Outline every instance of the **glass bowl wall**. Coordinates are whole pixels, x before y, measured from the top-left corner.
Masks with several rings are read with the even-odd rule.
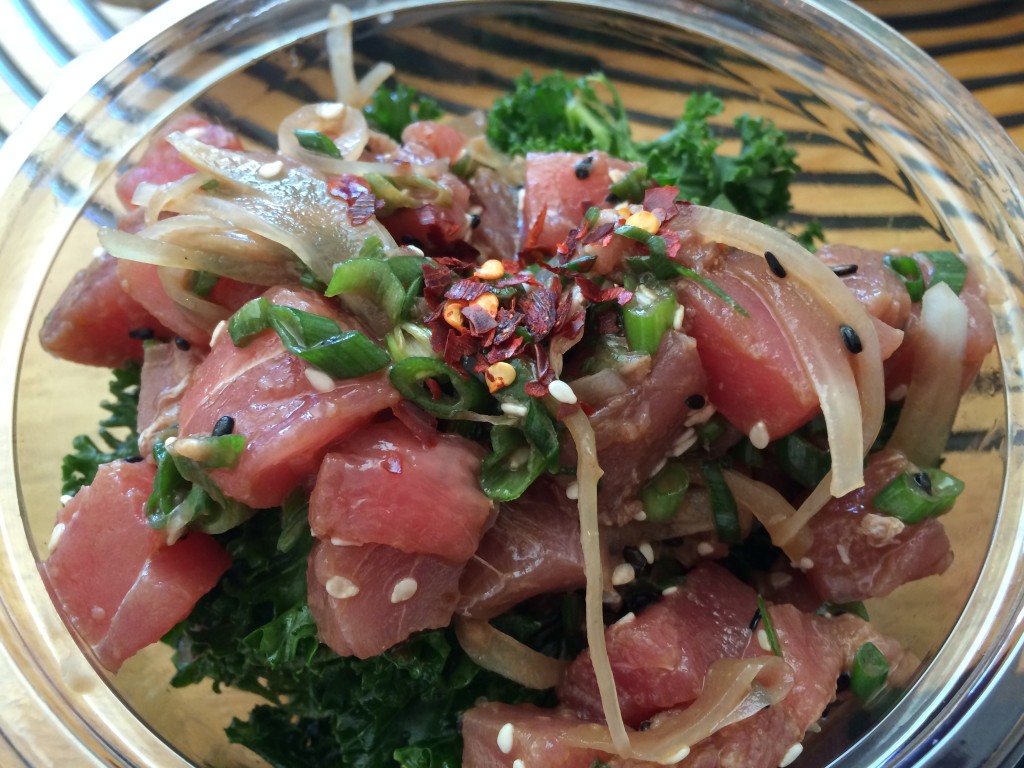
[[[488,106],[526,67],[540,75],[555,67],[575,76],[602,68],[618,86],[640,137],[653,137],[679,117],[687,94],[708,88],[726,100],[726,111],[717,122],[731,142],[731,119],[745,111],[770,118],[791,135],[804,170],[794,187],[792,229],[818,219],[832,241],[906,250],[949,246],[975,255],[989,272],[1000,343],[960,410],[946,468],[968,481],[968,491],[946,523],[957,555],[952,570],[870,606],[873,618],[926,659],[921,676],[903,701],[863,739],[864,723],[845,722],[808,741],[803,764],[857,766],[914,763],[959,738],[975,745],[957,765],[980,765],[1010,731],[1022,706],[1000,709],[987,731],[966,713],[999,700],[1019,649],[1022,553],[1020,353],[1024,346],[1020,314],[1023,164],[1018,150],[966,92],[907,42],[851,6],[832,2],[635,2],[619,0],[606,4],[461,2],[355,3],[358,63],[391,60],[402,79],[457,113]],[[91,665],[61,622],[37,574],[59,503],[59,461],[75,434],[94,430],[108,374],[50,359],[35,342],[42,318],[68,280],[92,256],[98,227],[112,224],[119,212],[112,181],[139,153],[153,129],[180,109],[192,108],[240,132],[251,147],[273,146],[278,121],[303,102],[333,97],[321,36],[328,4],[314,0],[185,1],[168,4],[71,69],[0,155],[0,260],[8,274],[0,289],[4,364],[0,378],[0,530],[5,557],[0,568],[0,689],[7,701],[0,721],[10,749],[29,764],[258,764],[255,758],[226,744],[222,728],[249,704],[245,696],[215,696],[204,688],[171,690],[168,649],[149,648],[112,678]]]

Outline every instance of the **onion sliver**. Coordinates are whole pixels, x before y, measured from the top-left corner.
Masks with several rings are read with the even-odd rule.
[[[297,282],[299,277],[296,269],[288,261],[266,262],[186,247],[153,239],[147,235],[135,235],[111,229],[104,229],[99,232],[99,239],[104,248],[114,257],[166,267],[207,272],[251,284],[267,286]]]
[[[332,140],[343,160],[357,160],[368,142],[369,130],[365,117],[360,110],[342,103],[306,104],[283,119],[278,129],[278,149],[281,154],[314,167],[320,158],[332,159],[322,153],[315,152],[302,148],[295,135],[296,130],[310,130],[322,133]]]
[[[394,67],[387,63],[377,63],[360,81],[356,80],[352,42],[353,22],[351,12],[343,5],[335,4],[330,7],[326,37],[326,43],[331,74],[335,85],[338,101],[352,106],[360,110],[368,103],[374,92],[394,71]]]
[[[765,707],[778,703],[789,693],[793,684],[792,668],[781,658],[767,655],[748,659],[721,659],[710,665],[701,694],[687,709],[662,712],[651,719],[649,728],[641,732],[630,732],[631,749],[626,754],[615,748],[607,728],[595,724],[575,727],[564,736],[565,742],[576,746],[615,753],[622,757],[670,765],[683,760],[689,753],[691,747],[724,727],[751,716]]]
[[[925,291],[922,301],[921,322],[915,330],[915,351],[912,373],[902,411],[888,446],[903,452],[911,461],[920,466],[936,466],[948,440],[959,403],[968,332],[968,310],[963,301],[944,283],[937,283]]]
[[[192,275],[191,271],[162,267],[158,267],[157,272],[162,285],[169,298],[176,304],[183,309],[190,318],[207,332],[212,333],[217,324],[230,316],[230,312],[222,306],[201,298],[186,287],[185,282],[191,280]]]
[[[830,491],[833,496],[841,496],[863,485],[863,455],[877,435],[881,425],[884,407],[884,386],[878,338],[869,314],[831,269],[784,233],[766,225],[720,210],[689,204],[673,221],[674,228],[689,227],[706,239],[758,255],[770,250],[787,272],[787,279],[799,282],[828,312],[836,321],[836,343],[840,345],[839,325],[849,325],[861,340],[862,352],[850,356],[860,396],[857,403],[839,400],[816,379],[812,366],[808,366],[825,417],[833,459],[833,473],[830,479]],[[859,409],[862,425],[861,435],[854,439],[836,434],[844,411],[849,412],[851,408]],[[861,446],[858,452],[851,449],[854,444]]]
[[[483,620],[457,617],[455,623],[456,636],[462,648],[472,660],[480,666],[528,688],[541,690],[556,687],[561,680],[567,663],[547,656],[530,648],[509,635],[495,628]]]
[[[773,542],[782,548],[792,561],[798,562],[811,544],[809,531],[801,525],[794,526],[793,522],[798,514],[791,504],[774,488],[730,469],[723,469],[723,476],[738,505],[746,509],[761,522],[770,535]]]
[[[586,583],[585,601],[587,638],[609,735],[615,751],[620,754],[628,754],[630,742],[623,720],[605,640],[605,628],[603,618],[603,594],[604,580],[597,505],[597,483],[603,473],[598,463],[596,441],[592,425],[583,410],[578,408],[563,421],[575,444],[577,455],[578,506]]]
[[[210,215],[278,243],[293,252],[319,280],[329,282],[336,264],[356,256],[367,239],[377,236],[385,248],[397,248],[394,239],[374,217],[359,225],[352,225],[349,219],[349,207],[344,201],[330,194],[326,181],[308,170],[297,166],[287,166],[272,179],[263,178],[259,172],[264,163],[259,159],[242,153],[210,147],[177,131],[166,139],[191,164],[212,175],[221,182],[213,189],[190,196],[179,204],[176,212]]]

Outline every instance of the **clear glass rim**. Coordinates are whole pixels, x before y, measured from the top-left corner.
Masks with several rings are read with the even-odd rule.
[[[1013,592],[1024,579],[1024,564],[1018,563],[995,577],[991,561],[1024,549],[1024,530],[1019,515],[1024,492],[1024,479],[1019,472],[1006,472],[1003,491],[1004,506],[1010,500],[1014,514],[1002,514],[996,525],[996,552],[990,552],[985,572],[992,577],[992,592],[1004,600],[997,612],[973,594],[947,645],[956,644],[960,658],[951,659],[952,649],[943,647],[926,676],[940,666],[950,678],[934,688],[943,695],[911,711],[905,701],[889,716],[907,724],[918,735],[907,744],[881,743],[869,747],[880,762],[910,764],[935,753],[932,744],[952,739],[965,716],[981,704],[987,689],[1011,684],[1013,669],[1024,655],[1024,596]],[[1008,214],[1005,223],[1019,251],[1024,234],[1024,157],[997,123],[962,86],[918,48],[878,20],[844,0],[815,0],[786,5],[804,18],[827,18],[857,38],[867,38],[878,54],[908,70],[924,97],[939,105],[970,139],[975,163],[989,165],[986,183]],[[190,22],[217,4],[217,0],[170,0],[94,51],[69,65],[52,89],[0,150],[0,189],[6,190],[0,210],[0,237],[17,226],[16,194],[20,177],[33,160],[43,138],[56,135],[60,120],[115,68],[151,43],[170,26]],[[8,361],[20,360],[33,304],[49,264],[14,264],[14,274],[0,290],[4,312],[0,351]],[[41,671],[29,638],[0,600],[0,635],[6,648],[0,648],[0,670],[14,669],[29,692],[55,702],[64,699],[56,687],[53,664]],[[14,467],[14,423],[16,377],[0,377],[0,507],[18,508]],[[38,575],[16,565],[26,549],[25,530],[10,523],[17,518],[0,513],[0,542],[7,557],[0,567],[0,585],[4,594],[39,592]],[[1024,409],[1021,396],[1007,390],[1007,467],[1024,466],[1024,447],[1015,441]],[[92,721],[88,724],[96,740],[90,746],[131,761],[134,748],[121,739],[157,739],[144,725],[111,743]],[[607,8],[654,19],[691,7],[681,0],[665,3],[621,1]],[[357,18],[410,7],[407,2],[372,2],[353,10]],[[1000,633],[1003,642],[987,649],[981,637],[971,637],[978,622]],[[255,0],[244,4],[246,10],[271,9],[285,0]],[[470,0],[416,2],[419,7],[468,4]],[[52,628],[55,612],[50,605],[35,609],[50,615],[42,621]],[[1003,370],[1020,363],[1003,351]],[[54,711],[75,717],[74,709],[55,704]],[[123,706],[109,690],[111,698],[104,706]],[[569,0],[565,5],[586,6],[596,3]],[[81,674],[92,674],[105,689],[102,678],[91,668]],[[1024,338],[1016,319],[1016,340]],[[45,693],[35,690],[39,685],[50,687]],[[1009,733],[1007,739],[1017,739],[1020,733]],[[174,755],[165,748],[168,761]]]

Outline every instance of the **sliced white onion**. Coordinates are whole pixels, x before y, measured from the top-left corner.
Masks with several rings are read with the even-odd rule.
[[[368,141],[369,131],[366,120],[361,110],[339,103],[306,104],[283,119],[278,129],[279,153],[309,166],[319,168],[319,160],[333,160],[324,154],[302,148],[295,135],[295,130],[312,130],[322,133],[331,139],[337,148],[343,161],[353,161],[359,158]]]
[[[368,103],[374,92],[394,71],[394,67],[386,63],[378,63],[360,82],[356,79],[352,44],[353,20],[351,13],[347,8],[339,4],[334,4],[329,11],[326,43],[331,73],[335,86],[338,101],[352,106],[360,110]]]
[[[577,455],[578,506],[586,583],[585,601],[587,638],[606,722],[605,731],[617,754],[629,754],[630,739],[623,721],[614,678],[606,646],[603,613],[604,572],[597,509],[597,483],[603,473],[598,463],[596,441],[592,425],[582,409],[578,409],[563,421],[575,444]]]
[[[231,314],[225,307],[206,300],[196,295],[189,287],[193,274],[187,270],[159,267],[157,271],[162,285],[169,298],[186,312],[191,319],[208,333],[212,333],[219,322],[228,318]]]
[[[160,185],[156,185],[145,182],[138,185],[132,199],[132,203],[145,209],[145,224],[150,226],[158,222],[160,214],[166,210],[172,210],[176,203],[197,192],[209,179],[204,177],[200,174],[191,174],[180,179]]]
[[[268,180],[260,175],[261,160],[247,154],[208,146],[177,131],[166,139],[191,164],[216,178],[220,183],[213,189],[187,197],[175,205],[176,212],[209,215],[278,243],[294,253],[316,277],[325,282],[330,280],[335,264],[356,256],[368,237],[377,236],[385,248],[397,248],[396,243],[384,227],[373,217],[361,225],[351,225],[347,203],[329,194],[326,181],[300,166],[287,166],[279,176]]]
[[[674,222],[675,227],[688,226],[705,238],[757,255],[771,251],[787,271],[787,279],[799,282],[805,289],[808,296],[817,301],[836,324],[836,343],[840,344],[838,328],[841,324],[851,326],[861,340],[862,352],[849,357],[857,381],[858,401],[837,397],[820,377],[820,366],[804,358],[820,401],[828,431],[834,469],[829,479],[830,495],[841,496],[863,485],[862,457],[877,435],[881,425],[884,406],[883,376],[878,338],[869,314],[831,269],[784,233],[766,225],[720,210],[691,205],[685,206]],[[838,427],[856,411],[862,426],[861,434],[850,436]]]
[[[607,727],[591,724],[574,728],[566,734],[563,741],[573,745],[617,754],[622,757],[668,765],[674,764],[685,758],[692,746],[720,730],[782,700],[793,687],[793,673],[789,665],[779,657],[766,655],[748,659],[720,659],[710,666],[701,692],[697,699],[685,709],[664,711],[652,718],[648,730],[630,732],[631,747],[627,753],[619,750],[613,742]]]
[[[958,406],[968,334],[968,310],[963,301],[944,283],[937,283],[925,291],[922,301],[921,322],[915,330],[915,350],[911,379],[899,420],[888,446],[904,453],[911,461],[920,466],[937,466],[950,434]]]
[[[758,519],[769,533],[773,542],[782,549],[792,561],[798,561],[806,552],[811,542],[809,531],[801,524],[794,525],[799,512],[776,490],[770,486],[730,469],[723,469],[723,477],[738,505],[747,510]]]
[[[621,395],[629,390],[629,386],[618,372],[610,368],[606,368],[595,373],[572,380],[571,385],[573,390],[579,399],[589,404],[606,403],[616,396]]]
[[[457,638],[462,648],[472,660],[480,666],[528,688],[541,690],[555,687],[560,683],[567,663],[539,653],[482,620],[456,616],[455,629]]]

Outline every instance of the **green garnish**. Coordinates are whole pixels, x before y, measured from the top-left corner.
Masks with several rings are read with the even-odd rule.
[[[391,366],[390,381],[403,397],[429,412],[444,418],[451,418],[462,411],[477,411],[487,402],[488,394],[485,386],[475,378],[470,377],[464,378],[440,360],[426,357],[409,357]],[[426,383],[429,379],[435,383],[435,390]]]
[[[341,159],[341,154],[337,146],[331,139],[321,132],[317,131],[301,129],[294,130],[295,137],[301,147],[307,150],[328,156],[337,159]]]
[[[775,656],[783,657],[783,653],[780,640],[763,598],[760,594],[757,597],[758,612],[760,616],[770,649]]]
[[[964,286],[967,270],[967,266],[956,253],[949,251],[925,251],[921,253],[932,263],[934,268],[929,283],[929,287],[941,283],[945,283],[959,296]]]
[[[666,285],[653,282],[639,287],[634,292],[634,297],[622,310],[623,328],[631,349],[651,355],[655,354],[665,333],[672,328],[678,306],[674,291]]]
[[[687,470],[682,464],[673,461],[666,464],[647,484],[641,491],[641,500],[647,520],[654,522],[670,522],[676,515],[689,487],[690,478]]]
[[[856,653],[850,675],[850,686],[852,691],[862,702],[866,702],[879,693],[885,686],[889,671],[889,663],[878,647],[869,642],[861,646]]]
[[[895,272],[902,280],[912,301],[919,302],[924,294],[924,280],[919,266],[916,260],[909,256],[900,256],[886,255],[883,262]]]
[[[896,518],[908,525],[919,523],[926,519],[942,515],[950,510],[964,489],[964,483],[951,475],[936,468],[928,468],[915,472],[904,472],[895,478],[873,498],[872,504],[879,512]]]
[[[736,502],[724,478],[721,466],[717,463],[712,461],[704,461],[702,465],[703,475],[709,492],[718,540],[731,545],[739,544],[742,539]]]
[[[372,127],[388,135],[396,141],[401,141],[402,132],[409,124],[424,120],[434,120],[442,116],[443,112],[437,102],[418,93],[415,89],[399,83],[392,89],[380,88],[374,94],[370,102],[363,110],[367,120]]]

